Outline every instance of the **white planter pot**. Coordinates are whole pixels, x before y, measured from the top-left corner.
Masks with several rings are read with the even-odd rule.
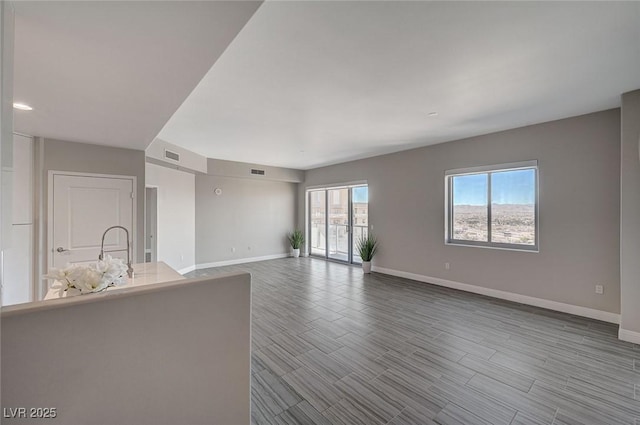
[[[364,261],[363,263],[362,261],[362,266],[364,273],[369,274],[367,273],[371,273],[371,262],[369,261]]]
[[[300,249],[292,249],[292,255],[294,258],[298,258],[300,255]]]

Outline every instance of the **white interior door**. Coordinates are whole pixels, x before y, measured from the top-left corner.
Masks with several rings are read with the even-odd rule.
[[[131,250],[133,256],[134,218],[134,177],[108,177],[84,175],[67,175],[53,173],[52,203],[50,206],[52,213],[50,225],[52,230],[49,244],[50,260],[49,264],[54,267],[63,267],[68,263],[78,263],[95,262],[99,255],[102,235],[107,228],[116,225],[123,226],[128,229],[132,244]],[[120,229],[114,229],[108,233],[105,239],[105,251],[121,250],[123,251],[110,253],[114,257],[126,259],[126,246],[127,242],[125,232]]]

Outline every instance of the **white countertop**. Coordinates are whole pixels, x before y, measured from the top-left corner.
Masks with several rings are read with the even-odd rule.
[[[107,291],[133,286],[138,286],[164,282],[167,282],[185,279],[182,275],[163,262],[156,262],[154,263],[143,263],[133,264],[134,274],[133,278],[129,279],[127,284],[119,286],[107,288]],[[61,298],[57,290],[49,289],[43,300],[45,300]],[[66,297],[66,291],[61,297]]]

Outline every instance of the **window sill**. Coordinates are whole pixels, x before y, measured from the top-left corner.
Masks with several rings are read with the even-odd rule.
[[[534,248],[536,249],[531,249],[511,247],[505,247],[486,245],[473,244],[461,242],[453,242],[445,241],[445,245],[450,246],[456,246],[477,248],[492,249],[496,250],[511,251],[529,253],[539,253],[539,247]]]

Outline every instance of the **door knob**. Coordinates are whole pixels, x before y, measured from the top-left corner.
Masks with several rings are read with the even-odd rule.
[[[63,248],[63,247],[59,247],[55,250],[59,253],[65,252],[66,251],[70,251],[66,249]]]

